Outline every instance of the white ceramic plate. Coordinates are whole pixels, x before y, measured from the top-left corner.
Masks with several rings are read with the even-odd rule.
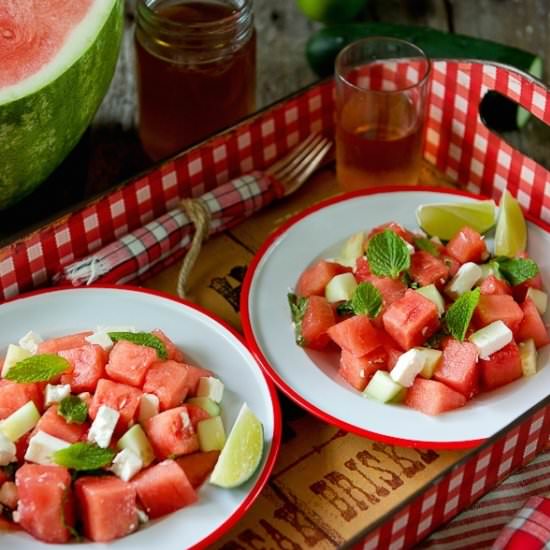
[[[293,218],[271,236],[256,255],[247,273],[241,303],[244,331],[247,342],[266,371],[283,391],[310,412],[344,429],[372,438],[397,444],[446,448],[472,447],[494,434],[548,395],[550,384],[550,365],[545,365],[537,375],[528,379],[522,379],[493,392],[483,394],[470,401],[465,407],[433,418],[402,405],[385,405],[366,399],[337,375],[338,354],[305,350],[295,344],[286,295],[294,287],[300,275],[308,265],[319,259],[335,257],[343,243],[353,233],[364,231],[389,221],[395,221],[411,229],[417,229],[415,210],[422,203],[476,200],[473,195],[456,192],[396,188],[391,191],[372,190],[338,197],[315,206]],[[529,252],[540,266],[545,287],[550,288],[550,235],[541,227],[529,222]]]
[[[129,288],[95,288],[50,290],[20,298],[0,306],[0,353],[4,355],[7,344],[15,342],[30,328],[46,338],[94,328],[98,325],[132,325],[144,331],[160,328],[183,350],[190,362],[213,370],[225,383],[222,415],[226,429],[230,428],[243,402],[247,403],[263,424],[266,443],[263,461],[253,478],[242,487],[232,490],[225,490],[206,483],[200,488],[198,503],[147,524],[135,533],[109,543],[109,547],[118,550],[134,550],[138,548],[156,548],[164,550],[180,550],[184,548],[205,548],[233,525],[250,506],[266,482],[274,463],[280,441],[280,411],[274,388],[235,332],[204,311],[163,294]],[[45,550],[95,547],[101,545],[92,543],[55,545],[42,543],[23,532],[0,533],[0,547],[12,550]]]

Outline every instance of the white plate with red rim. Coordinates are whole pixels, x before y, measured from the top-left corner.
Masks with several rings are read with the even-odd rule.
[[[417,207],[424,203],[474,201],[483,198],[466,192],[433,188],[396,187],[361,191],[328,199],[294,216],[268,238],[255,256],[247,272],[241,297],[241,311],[245,336],[248,344],[262,366],[283,392],[312,414],[343,429],[367,437],[398,445],[419,446],[445,449],[474,447],[496,433],[547,396],[550,385],[550,365],[546,363],[535,376],[521,379],[496,390],[478,395],[462,408],[432,417],[402,405],[386,405],[363,397],[337,374],[338,354],[304,349],[295,344],[287,297],[287,293],[293,290],[300,275],[308,265],[319,259],[336,257],[345,240],[353,234],[393,220],[409,229],[418,229],[415,213]],[[528,221],[528,252],[539,265],[545,289],[550,287],[550,229],[542,222]]]
[[[137,548],[161,548],[165,550],[180,550],[184,548],[207,548],[241,518],[251,505],[267,481],[274,464],[280,443],[281,419],[279,404],[273,384],[264,374],[235,331],[201,308],[174,298],[166,294],[129,287],[92,287],[86,288],[51,289],[26,295],[0,305],[0,325],[2,329],[0,340],[0,353],[4,354],[8,343],[16,343],[21,336],[31,329],[44,337],[53,337],[91,329],[97,326],[131,325],[144,332],[160,327],[183,351],[188,361],[212,370],[224,382],[225,388],[222,404],[222,417],[228,433],[244,401],[263,423],[265,444],[263,459],[258,469],[248,482],[236,489],[224,489],[205,483],[199,490],[197,503],[150,522],[128,536],[109,542],[109,547],[120,550],[133,550]],[[39,541],[23,531],[0,532],[0,547],[12,550],[23,550],[84,548],[95,544],[88,541],[83,543],[49,544]]]

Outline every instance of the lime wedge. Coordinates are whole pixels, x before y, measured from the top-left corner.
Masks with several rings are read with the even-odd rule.
[[[495,254],[501,256],[515,257],[520,252],[525,251],[527,240],[527,232],[526,223],[520,205],[506,189],[501,198],[497,225],[495,235]]]
[[[242,407],[233,426],[210,477],[210,483],[226,488],[232,488],[241,485],[251,477],[258,467],[263,455],[264,439],[262,424],[245,403]]]
[[[421,228],[430,235],[439,237],[440,239],[449,240],[464,226],[468,226],[480,233],[485,233],[495,225],[496,219],[496,209],[494,201],[490,200],[462,203],[437,203],[420,205],[417,209],[416,213],[417,221]]]

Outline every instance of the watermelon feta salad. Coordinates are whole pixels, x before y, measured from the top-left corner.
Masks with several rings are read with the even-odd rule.
[[[0,391],[0,527],[22,528],[36,538],[51,543],[63,543],[82,535],[93,541],[104,542],[133,533],[139,525],[194,503],[198,498],[197,490],[210,475],[210,482],[227,487],[244,482],[244,477],[231,485],[223,475],[213,476],[232,440],[233,429],[227,439],[220,414],[224,385],[211,371],[188,363],[182,351],[160,330],[139,333],[132,327],[99,327],[95,330],[44,340],[31,331],[14,344],[8,346],[1,368]],[[245,404],[240,412],[252,414]],[[248,478],[255,468],[251,463]],[[239,425],[240,413],[233,428]]]
[[[322,259],[312,264],[301,274],[293,292],[288,295],[297,344],[312,350],[340,349],[338,374],[364,396],[385,403],[400,403],[430,415],[435,415],[461,407],[481,392],[490,391],[521,378],[536,374],[537,350],[550,343],[550,338],[542,317],[548,303],[537,264],[524,253],[511,257],[491,255],[483,236],[469,226],[463,227],[446,243],[421,231],[413,232],[393,221],[366,232],[350,236],[336,259]]]

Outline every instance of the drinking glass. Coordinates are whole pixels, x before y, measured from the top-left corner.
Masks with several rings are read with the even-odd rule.
[[[340,185],[348,191],[367,187],[401,184],[413,185],[417,183],[421,165],[423,134],[431,63],[423,51],[411,43],[397,39],[381,37],[371,37],[350,44],[339,53],[335,65],[336,99],[336,143],[337,175]]]

